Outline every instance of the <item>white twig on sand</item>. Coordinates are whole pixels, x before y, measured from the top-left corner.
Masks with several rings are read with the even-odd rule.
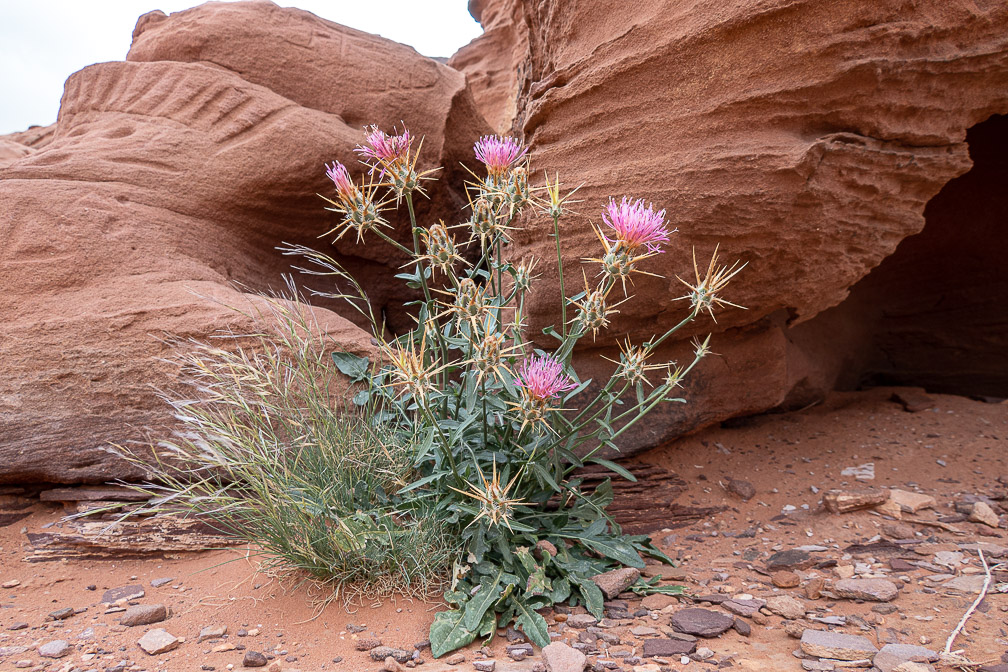
[[[972,614],[985,597],[991,582],[991,573],[982,550],[978,544],[978,554],[985,571],[985,581],[978,597],[965,613],[957,626],[947,640],[943,653],[947,655],[951,654],[951,648],[955,639],[965,625],[967,621]]]

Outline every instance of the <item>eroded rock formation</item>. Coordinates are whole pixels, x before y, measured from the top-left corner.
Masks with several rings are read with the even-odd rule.
[[[137,473],[104,450],[110,442],[141,440],[164,429],[170,415],[151,387],[170,386],[174,370],[158,361],[167,351],[158,338],[166,333],[201,339],[223,327],[248,328],[242,317],[224,306],[248,307],[239,287],[280,289],[291,262],[274,249],[283,242],[324,246],[316,237],[333,224],[316,193],[330,193],[322,164],[335,159],[354,166],[353,147],[363,139],[362,122],[399,123],[425,135],[424,149],[429,162],[456,166],[486,126],[473,105],[461,73],[389,41],[327,22],[308,13],[260,2],[208,5],[167,17],[157,12],[140,17],[128,61],[93,65],[69,77],[52,136],[30,147],[24,137],[9,138],[29,151],[0,171],[0,214],[6,242],[0,256],[0,362],[0,481],[102,481]],[[342,257],[392,323],[404,319],[400,289],[388,280],[402,261],[377,244]],[[358,353],[369,348],[369,334],[343,318],[320,309],[319,320],[334,342]],[[462,197],[450,179],[434,184],[423,214],[456,218]]]
[[[690,404],[672,407],[626,443],[629,451],[718,419],[767,409],[833,386],[811,346],[795,343],[790,329],[845,300],[850,288],[924,225],[924,208],[946,183],[970,169],[966,130],[994,114],[1008,112],[1008,6],[998,2],[814,2],[810,0],[728,3],[653,1],[617,10],[601,0],[547,1],[487,0],[476,15],[490,17],[496,33],[514,30],[528,46],[523,54],[501,48],[496,37],[477,38],[454,62],[478,79],[491,69],[484,64],[510,60],[514,84],[476,89],[481,110],[515,89],[513,129],[530,143],[536,167],[559,172],[570,187],[582,183],[580,213],[564,230],[567,258],[597,256],[589,221],[599,222],[602,205],[610,195],[640,196],[668,210],[669,220],[680,228],[668,252],[649,265],[666,279],[643,278],[634,285],[638,299],[625,305],[609,334],[642,339],[679,321],[684,309],[670,300],[684,292],[675,276],[692,279],[691,250],[704,262],[720,242],[724,260],[740,259],[749,265],[726,292],[727,297],[749,309],[722,311],[716,324],[705,320],[658,356],[688,356],[685,339],[712,329],[714,351],[723,354],[702,364],[686,392]],[[548,268],[532,307],[534,325],[547,321],[556,303],[557,275]],[[537,229],[518,236],[518,252],[549,257],[549,241]]]

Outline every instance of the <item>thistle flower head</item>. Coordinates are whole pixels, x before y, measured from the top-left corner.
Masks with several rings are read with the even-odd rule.
[[[458,316],[460,325],[464,320],[468,322],[474,330],[484,317],[487,310],[487,306],[485,294],[485,289],[481,288],[470,278],[465,278],[460,281],[456,293],[454,305],[449,308]]]
[[[592,289],[589,285],[585,276],[583,275],[585,286],[584,299],[575,303],[578,309],[578,313],[574,320],[583,333],[591,331],[594,339],[598,330],[606,328],[609,324],[608,315],[619,312],[607,306],[605,293],[602,286]]]
[[[363,157],[374,161],[383,166],[390,165],[407,160],[412,139],[409,131],[404,129],[403,133],[394,135],[386,134],[375,125],[371,125],[369,129],[365,128],[366,135],[365,144],[357,146],[355,151]]]
[[[405,128],[402,133],[387,134],[376,126],[365,127],[365,142],[354,150],[362,157],[362,162],[371,167],[372,174],[378,171],[380,180],[388,177],[388,184],[395,192],[399,198],[416,190],[423,193],[420,187],[421,180],[432,179],[426,176],[434,170],[417,173],[416,166],[420,151],[410,152],[414,137]]]
[[[519,385],[524,393],[530,398],[540,402],[550,402],[554,400],[561,394],[575,388],[578,384],[563,372],[563,364],[549,355],[536,355],[524,360],[517,371]]]
[[[507,348],[503,348],[506,336],[501,332],[490,332],[485,335],[483,339],[473,344],[473,351],[472,362],[478,372],[477,383],[485,376],[492,374],[501,376],[502,356]]]
[[[337,191],[337,195],[341,202],[348,203],[353,203],[360,192],[350,177],[347,168],[341,163],[335,160],[332,166],[326,164],[326,174],[333,182]]]
[[[487,135],[481,138],[474,145],[475,156],[486,166],[489,176],[495,180],[503,176],[526,155],[527,149],[518,141],[508,136]]]
[[[440,269],[444,273],[448,274],[456,261],[462,261],[462,257],[458,253],[454,241],[443,222],[438,222],[419,232],[423,239],[427,253],[421,257]]]
[[[646,376],[648,371],[655,370],[663,367],[664,365],[648,364],[647,359],[650,353],[646,347],[631,345],[628,340],[625,345],[620,343],[621,354],[616,375],[622,378],[632,385],[643,383],[650,384]]]
[[[713,307],[719,307],[730,306],[745,309],[743,307],[723,299],[718,295],[727,285],[731,279],[741,271],[746,265],[737,261],[729,267],[717,265],[718,255],[717,245],[705,274],[701,279],[694,249],[693,253],[693,264],[696,280],[694,285],[676,276],[689,290],[688,294],[675,300],[689,299],[695,316],[705,309],[715,321]]]
[[[670,233],[665,227],[665,210],[655,212],[652,204],[644,205],[643,198],[632,202],[624,196],[619,204],[612,197],[603,212],[603,221],[611,229],[612,241],[616,247],[632,255],[636,254],[641,248],[645,248],[648,254],[657,254],[662,252],[661,245],[668,242]]]
[[[336,188],[336,200],[325,198],[333,207],[328,209],[343,215],[343,221],[324,235],[338,231],[337,240],[341,239],[346,232],[352,230],[356,231],[358,243],[362,241],[364,233],[379,226],[389,226],[381,215],[381,209],[384,204],[376,201],[374,197],[375,191],[374,183],[363,189],[359,188],[351,179],[345,166],[336,160],[331,167],[326,165],[326,174],[333,182]]]
[[[488,198],[480,196],[471,206],[472,215],[469,221],[472,237],[479,239],[482,247],[486,248],[497,236],[505,233],[505,227],[498,215],[498,210]]]
[[[709,354],[713,354],[709,347],[710,337],[709,333],[706,338],[702,341],[697,337],[693,339],[692,344],[694,347],[694,355],[697,360],[701,359]]]
[[[541,202],[541,206],[550,217],[557,219],[568,212],[567,204],[581,201],[573,201],[569,198],[581,188],[582,184],[566,194],[562,196],[560,192],[560,187],[559,174],[556,174],[552,183],[551,183],[547,172],[545,175],[545,187],[547,194],[548,200]]]
[[[685,375],[685,369],[674,362],[669,362],[667,365],[666,375],[663,381],[668,393],[675,388],[680,387]]]
[[[465,491],[449,486],[449,488],[476,500],[480,506],[479,514],[468,525],[473,525],[482,518],[486,518],[494,526],[504,525],[511,531],[510,521],[514,507],[527,505],[522,499],[509,497],[510,490],[518,478],[517,473],[507,485],[502,485],[494,462],[492,475],[489,481],[480,470],[479,476],[481,481],[480,485],[467,484],[469,489]]]
[[[392,344],[385,343],[382,347],[385,358],[390,362],[393,381],[392,386],[400,387],[407,393],[422,402],[434,388],[434,377],[441,369],[436,360],[429,364],[425,364],[427,358],[426,337],[426,331],[419,342],[419,350],[415,345],[411,333],[405,344],[397,342]]]
[[[524,293],[530,290],[532,282],[537,277],[532,274],[537,261],[534,257],[527,262],[523,260],[514,270],[514,281],[516,291]]]

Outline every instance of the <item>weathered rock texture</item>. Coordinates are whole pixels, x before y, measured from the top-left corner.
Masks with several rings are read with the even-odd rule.
[[[515,90],[513,130],[531,144],[535,166],[558,171],[571,187],[583,182],[579,212],[564,231],[567,258],[596,256],[596,242],[587,222],[600,222],[600,209],[609,195],[642,197],[668,209],[670,221],[681,228],[668,251],[647,267],[667,279],[640,278],[635,285],[637,300],[624,305],[609,334],[642,339],[675,323],[683,316],[683,305],[670,301],[684,292],[675,275],[692,280],[691,249],[703,264],[719,242],[725,260],[741,259],[749,265],[724,294],[749,310],[723,310],[716,324],[704,319],[658,357],[689,357],[685,339],[713,329],[712,348],[723,356],[701,363],[685,392],[691,404],[671,407],[625,443],[630,451],[716,420],[806,400],[831,387],[845,364],[836,354],[844,330],[820,329],[815,337],[795,338],[794,327],[841,303],[855,284],[925,225],[925,206],[945,185],[971,168],[966,130],[1008,107],[1008,6],[999,2],[814,2],[810,0],[728,3],[652,1],[615,11],[601,0],[489,1],[475,5],[494,33],[473,42],[453,61],[479,81],[491,72],[515,72],[515,82],[477,87],[481,109],[492,107],[505,91]],[[534,333],[556,306],[557,278],[548,268],[531,307]],[[542,225],[519,236],[516,252],[548,257],[550,243]],[[510,29],[528,47],[522,54],[500,47],[498,35]],[[492,54],[510,67],[491,68]],[[605,374],[603,366],[584,375]]]
[[[456,165],[486,126],[473,105],[462,75],[403,46],[321,20],[308,13],[259,2],[208,5],[167,17],[157,11],[139,19],[128,61],[93,65],[69,77],[51,139],[37,131],[34,148],[27,137],[6,137],[31,150],[0,171],[0,218],[6,241],[0,255],[0,362],[0,481],[101,481],[138,474],[103,449],[111,442],[120,443],[164,431],[170,415],[150,386],[169,387],[175,370],[159,361],[167,349],[157,338],[165,332],[199,339],[223,327],[248,328],[247,320],[217,302],[249,310],[238,282],[253,289],[280,288],[291,262],[273,249],[282,242],[324,245],[315,238],[333,224],[316,193],[329,193],[322,163],[335,159],[354,164],[353,147],[364,138],[360,125],[371,120],[391,126],[401,120],[426,137],[423,148],[431,163]],[[388,279],[400,263],[383,245],[342,257],[395,327],[406,326],[399,287]],[[340,316],[318,309],[320,327],[338,344],[361,353],[369,347],[367,333]],[[434,186],[424,214],[456,218],[461,194],[451,187]]]

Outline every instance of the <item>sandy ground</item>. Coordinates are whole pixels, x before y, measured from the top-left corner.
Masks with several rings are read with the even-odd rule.
[[[699,506],[727,505],[725,512],[690,526],[653,533],[661,548],[680,561],[686,587],[694,595],[747,593],[762,599],[790,593],[819,616],[845,615],[849,621],[836,631],[866,636],[880,646],[887,641],[922,644],[938,651],[975,596],[947,589],[927,579],[940,571],[893,571],[884,552],[848,553],[850,544],[877,542],[888,519],[871,510],[836,515],[821,510],[822,494],[829,489],[868,485],[900,488],[934,495],[938,505],[915,516],[928,521],[955,514],[954,504],[968,495],[1003,496],[1008,474],[1008,405],[934,394],[934,408],[911,414],[890,399],[891,390],[878,389],[865,392],[835,394],[824,404],[795,413],[758,417],[705,431],[643,454],[640,460],[671,468],[690,485],[678,501]],[[29,517],[0,529],[0,585],[0,616],[0,668],[105,670],[127,660],[126,669],[187,670],[241,668],[244,652],[233,645],[271,654],[284,670],[376,670],[382,667],[354,648],[356,639],[374,633],[386,645],[410,649],[424,639],[437,604],[402,599],[358,605],[350,612],[333,603],[316,613],[319,596],[258,572],[256,560],[241,549],[114,561],[24,562],[31,549],[25,533],[59,521],[63,508],[35,500]],[[668,661],[668,669],[715,669],[711,664],[746,670],[801,670],[801,663],[792,654],[799,642],[785,634],[780,616],[756,614],[748,638],[732,631],[700,643],[716,653],[707,663]],[[912,522],[915,534],[905,553],[932,564],[939,551],[963,552],[961,563],[948,573],[965,576],[982,574],[976,553],[960,546],[979,541],[1008,546],[1004,529],[951,518],[956,532]],[[1008,594],[991,592],[955,643],[973,660],[996,664],[1008,650]],[[882,573],[902,586],[892,614],[873,612],[873,603],[830,598],[829,585],[858,562],[862,571]],[[162,624],[127,628],[99,602],[105,589],[141,584],[146,594],[135,602],[168,604],[173,615]],[[763,568],[772,552],[817,544],[827,549],[811,552],[820,567],[794,569],[801,586],[777,589]],[[136,644],[140,636],[158,626],[185,640],[175,651],[149,657]],[[641,641],[624,622],[613,628],[622,640],[599,654],[639,656]],[[73,645],[67,658],[41,659],[35,647],[59,638]],[[498,661],[497,670],[532,669],[533,662],[512,665],[499,638],[489,648]],[[729,478],[749,480],[756,495],[746,502],[724,489]],[[873,462],[875,479],[859,484],[842,469]],[[197,643],[200,629],[212,625],[227,626],[227,638]],[[809,600],[803,588],[817,578],[826,579],[827,595]],[[647,615],[639,624],[663,626],[677,606]],[[48,613],[69,606],[79,612],[63,621],[46,620]],[[575,641],[578,633],[557,622],[561,638]],[[466,652],[467,661],[455,669],[472,670],[476,646]],[[431,661],[428,649],[423,670],[441,669],[444,663]],[[153,588],[151,580],[173,578],[168,584]],[[995,571],[993,588],[1005,576]],[[366,627],[357,635],[348,625]]]

